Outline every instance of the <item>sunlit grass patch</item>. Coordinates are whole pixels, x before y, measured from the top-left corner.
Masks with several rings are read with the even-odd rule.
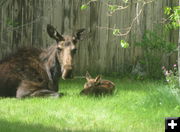
[[[2,98],[0,100],[0,131],[17,132],[36,132],[53,131],[51,132],[60,131],[96,131],[133,132],[164,132],[164,123],[165,117],[174,116],[179,116],[180,110],[180,106],[179,97],[173,95],[166,85],[161,82],[143,81],[144,82],[125,79],[111,78],[107,78],[113,81],[116,85],[116,92],[111,96],[96,97],[90,96],[83,96],[79,95],[79,94],[83,87],[85,80],[83,79],[65,80],[67,81],[60,80],[60,91],[66,95],[58,99],[48,98],[30,98],[24,99]]]

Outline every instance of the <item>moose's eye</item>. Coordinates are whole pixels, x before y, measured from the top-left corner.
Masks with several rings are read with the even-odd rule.
[[[74,55],[77,51],[77,50],[76,48],[71,51]]]
[[[77,40],[75,38],[73,41],[73,44],[76,44],[77,42]]]
[[[76,44],[77,42],[77,40],[74,36],[72,40],[73,44]]]
[[[62,51],[62,48],[58,47],[58,49],[57,47],[58,51]]]

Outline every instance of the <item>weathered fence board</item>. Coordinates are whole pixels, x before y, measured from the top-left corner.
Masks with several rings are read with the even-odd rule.
[[[115,12],[111,17],[107,13],[108,8],[106,4],[108,0],[105,0],[91,3],[89,8],[83,11],[80,10],[80,6],[89,0],[17,0],[1,0],[0,3],[0,58],[2,58],[19,47],[26,46],[46,47],[55,42],[49,38],[46,32],[46,26],[49,22],[56,27],[58,31],[65,34],[70,33],[80,28],[86,28],[89,33],[85,39],[78,44],[78,52],[75,58],[75,65],[76,73],[81,74],[88,70],[89,72],[108,73],[117,72],[122,73],[128,71],[128,67],[135,63],[137,56],[143,56],[143,51],[141,48],[133,46],[135,41],[141,40],[142,36],[146,30],[152,30],[161,21],[164,16],[163,9],[165,6],[177,4],[172,0],[156,0],[156,1],[146,5],[136,24],[132,29],[132,30],[125,38],[130,44],[130,48],[126,49],[121,48],[120,44],[120,40],[123,37],[114,37],[111,30],[103,29],[99,27],[115,28],[124,28],[129,27],[133,19],[141,8],[142,4],[131,4],[130,7],[124,10]],[[176,55],[174,55],[164,59],[164,64],[171,64],[176,62]],[[176,31],[174,31],[169,34],[169,38],[166,39],[177,43],[177,39],[178,35]],[[115,0],[111,3],[122,4],[122,0]],[[161,30],[159,34],[161,35]]]

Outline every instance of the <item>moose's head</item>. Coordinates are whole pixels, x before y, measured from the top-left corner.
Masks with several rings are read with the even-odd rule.
[[[79,40],[81,40],[82,33],[86,30],[85,29],[81,29],[77,31],[74,35],[70,36],[71,35],[63,35],[59,34],[55,28],[52,25],[48,24],[47,27],[47,31],[50,37],[56,40],[57,44],[57,58],[61,66],[61,68],[62,78],[64,79],[72,77],[71,75],[73,68],[73,57],[77,51],[76,44]]]

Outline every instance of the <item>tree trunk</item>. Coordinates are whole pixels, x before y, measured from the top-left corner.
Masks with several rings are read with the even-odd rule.
[[[179,31],[178,44],[178,67],[179,81],[179,89],[180,87],[180,29],[179,27]],[[180,0],[179,1],[179,7],[180,5]]]

